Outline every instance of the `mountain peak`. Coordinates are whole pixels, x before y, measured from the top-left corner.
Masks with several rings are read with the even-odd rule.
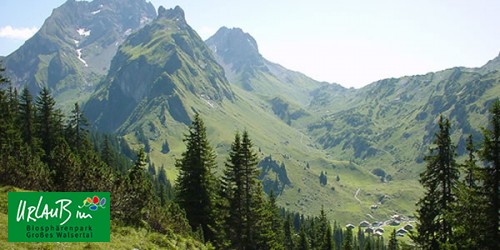
[[[249,53],[255,54],[255,53],[259,54],[258,46],[256,41],[250,34],[245,32],[240,28],[235,27],[233,28],[228,28],[223,25],[209,40],[212,38],[220,40],[230,45],[238,45],[238,49],[242,49]]]
[[[212,51],[227,65],[232,65],[232,69],[236,72],[240,72],[248,69],[262,66],[264,60],[259,52],[257,42],[250,34],[246,33],[240,28],[232,28],[222,27],[211,37],[206,42]]]
[[[153,5],[145,0],[104,0],[82,1],[69,0],[53,10],[51,15],[47,17],[43,25],[34,36],[26,41],[21,47],[6,58],[5,63],[10,78],[15,86],[27,85],[32,92],[38,92],[41,87],[48,87],[54,90],[61,90],[53,92],[56,98],[61,93],[72,88],[81,87],[92,89],[96,83],[96,76],[104,76],[110,67],[111,61],[121,43],[125,40],[127,36],[140,29],[156,17],[156,12]]]
[[[500,69],[500,52],[499,55],[493,59],[488,61],[485,65],[481,67],[482,69],[487,70],[496,70]]]
[[[175,8],[171,9],[166,9],[162,6],[160,6],[158,10],[158,18],[162,18],[179,21],[180,20],[186,21],[185,20],[185,15],[184,11],[181,7],[177,6]]]

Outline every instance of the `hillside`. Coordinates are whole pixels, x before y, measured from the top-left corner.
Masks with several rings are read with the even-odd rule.
[[[218,63],[223,66],[228,80],[233,84],[238,86],[244,90],[250,92],[268,99],[277,98],[285,99],[289,102],[304,106],[310,103],[311,98],[309,92],[321,86],[327,85],[327,83],[321,83],[310,78],[300,73],[289,70],[278,64],[268,61],[260,54],[256,40],[249,34],[238,28],[230,28],[222,27],[205,42],[213,52]]]
[[[500,80],[499,67],[497,58],[478,69],[454,68],[424,75],[380,80],[363,88],[343,93],[331,88],[324,88],[320,91],[315,92],[315,98],[307,110],[311,113],[318,115],[317,119],[306,126],[308,132],[323,149],[344,159],[357,158],[367,169],[382,168],[395,179],[415,180],[422,169],[422,162],[435,133],[438,116],[442,114],[450,118],[454,134],[453,139],[458,145],[457,151],[460,156],[465,152],[465,140],[470,133],[477,140],[481,139],[480,128],[486,124],[488,106],[499,97],[500,89]]]
[[[323,204],[329,218],[345,223],[357,224],[361,220],[384,221],[394,214],[413,215],[415,202],[422,191],[417,179],[423,168],[422,160],[432,140],[438,115],[443,114],[451,118],[459,153],[464,153],[464,138],[471,133],[479,140],[480,127],[485,123],[487,106],[500,95],[500,56],[478,69],[454,68],[428,74],[380,80],[360,89],[347,89],[337,84],[322,83],[269,61],[260,54],[257,41],[249,34],[238,28],[222,28],[205,42],[189,25],[181,8],[166,9],[160,6],[157,16],[151,5],[142,0],[95,0],[91,2],[70,0],[55,10],[38,33],[15,52],[4,59],[8,75],[18,88],[26,82],[33,92],[47,85],[63,109],[68,110],[75,101],[84,103],[84,110],[94,129],[115,134],[126,139],[133,149],[145,148],[155,166],[164,166],[171,181],[176,177],[175,161],[185,149],[183,136],[195,113],[199,113],[206,124],[210,141],[217,152],[218,172],[222,171],[234,133],[239,130],[247,129],[259,152],[263,181],[265,190],[275,189],[279,195],[278,202],[283,208],[316,216]]]
[[[16,87],[28,87],[32,93],[38,93],[43,86],[48,87],[63,107],[70,105],[76,101],[85,101],[103,76],[107,73],[112,58],[115,54],[118,47],[128,35],[137,30],[156,16],[155,10],[152,4],[142,0],[128,0],[124,1],[108,0],[96,0],[91,2],[70,0],[52,11],[51,16],[47,18],[38,32],[24,43],[20,48],[5,58],[4,64],[7,69],[7,75]]]
[[[260,150],[261,158],[271,155],[277,162],[285,164],[291,184],[285,186],[279,201],[283,206],[291,210],[312,214],[319,212],[322,204],[337,204],[328,216],[347,218],[354,216],[360,218],[358,209],[352,209],[348,204],[359,204],[353,195],[358,188],[379,183],[378,178],[348,161],[338,161],[326,155],[311,142],[307,135],[290,126],[274,113],[272,108],[284,103],[283,99],[269,99],[227,81],[222,68],[215,60],[210,51],[196,33],[186,22],[181,7],[167,10],[160,7],[158,18],[151,23],[132,35],[121,45],[101,86],[85,106],[85,112],[97,129],[113,132],[125,137],[134,148],[144,146],[157,167],[164,164],[171,179],[175,177],[177,171],[173,166],[174,161],[184,149],[182,138],[194,112],[200,113],[208,128],[209,136],[219,155],[218,162],[221,170],[235,130],[247,129]],[[338,174],[346,181],[341,184],[332,183],[322,187],[318,179],[322,170],[329,173],[331,181]],[[263,178],[272,183],[276,177],[276,171],[270,171]],[[300,110],[300,105],[290,106],[290,110]],[[368,201],[363,207],[369,208],[373,201]],[[270,88],[277,88],[269,81]],[[304,168],[309,162],[310,168]]]

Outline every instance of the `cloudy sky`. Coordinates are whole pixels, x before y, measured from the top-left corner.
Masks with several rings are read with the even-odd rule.
[[[496,0],[428,0],[412,1],[390,0],[315,0],[311,1],[277,0],[230,1],[226,0],[152,0],[155,7],[162,5],[169,8],[179,5],[184,9],[188,23],[205,39],[214,33],[220,26],[239,27],[249,33],[257,40],[261,54],[268,59],[290,69],[299,71],[317,80],[339,83],[347,87],[360,87],[380,79],[408,75],[423,74],[456,66],[477,67],[481,66],[498,55],[500,50],[500,1]],[[46,0],[42,1],[24,0],[1,0],[0,5],[2,12],[0,19],[0,55],[8,55],[35,33],[52,10],[62,4],[65,0]]]

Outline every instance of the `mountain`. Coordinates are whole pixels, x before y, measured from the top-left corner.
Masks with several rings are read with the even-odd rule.
[[[341,159],[356,158],[369,169],[381,168],[396,179],[416,180],[422,169],[423,158],[428,152],[428,148],[433,141],[439,115],[443,115],[451,120],[454,142],[458,144],[458,155],[464,154],[466,139],[470,133],[478,141],[482,139],[480,130],[487,122],[487,113],[491,103],[500,96],[500,61],[498,57],[479,68],[453,68],[433,73],[380,80],[358,90],[340,91],[335,88],[327,87],[314,92],[314,98],[307,110],[317,115],[316,120],[305,126],[310,136],[325,150],[335,154]]]
[[[239,86],[245,90],[263,96],[270,100],[275,98],[279,98],[291,104],[296,104],[301,107],[307,105],[311,99],[310,92],[318,87],[328,84],[316,81],[300,73],[289,70],[279,65],[266,60],[259,52],[257,43],[253,37],[239,28],[230,28],[222,27],[212,36],[205,41],[213,52],[218,63],[224,67],[228,79],[231,83]]]
[[[188,113],[190,108],[181,101],[186,98],[201,99],[212,105],[220,103],[225,99],[233,100],[234,96],[224,75],[223,69],[216,63],[209,50],[195,31],[186,23],[183,10],[179,7],[167,10],[161,6],[158,11],[158,17],[151,23],[132,35],[121,45],[112,61],[110,69],[103,84],[85,106],[89,117],[100,130],[120,132],[133,131],[135,126],[148,114],[144,109],[158,109],[167,116],[178,122],[189,125],[190,121]],[[165,117],[161,124],[166,125]]]
[[[221,167],[215,171],[221,172],[235,132],[247,129],[259,151],[259,158],[268,159],[262,163],[264,189],[269,190],[275,187],[280,195],[280,203],[291,210],[310,214],[319,212],[322,204],[358,203],[352,196],[360,186],[369,185],[377,186],[381,185],[377,178],[354,163],[347,161],[338,161],[327,155],[314,144],[307,135],[284,122],[272,111],[273,105],[266,99],[252,91],[248,91],[235,84],[230,84],[224,74],[224,70],[216,61],[211,51],[196,33],[186,22],[182,8],[167,9],[161,7],[155,20],[127,38],[119,48],[111,64],[109,72],[96,91],[84,106],[85,113],[93,125],[100,130],[110,131],[124,137],[133,148],[145,147],[151,159],[157,166],[165,165],[169,177],[173,178],[177,171],[173,166],[175,161],[185,149],[182,139],[195,112],[200,113],[208,129],[208,136],[218,154],[217,161]],[[352,215],[356,218],[364,217],[358,210],[346,205],[345,209],[338,208],[330,215]],[[331,183],[322,186],[318,180],[321,172],[328,172]],[[340,174],[342,181],[336,183],[332,181]],[[283,104],[283,99],[273,99],[276,104]],[[289,108],[301,108],[297,105]],[[350,183],[346,180],[356,180]]]
[[[236,130],[248,130],[262,160],[259,165],[265,190],[277,190],[279,206],[308,215],[318,214],[323,204],[329,217],[340,223],[356,223],[362,220],[383,221],[395,213],[411,216],[422,190],[416,178],[423,168],[422,159],[432,141],[438,114],[444,114],[452,119],[453,140],[459,143],[458,151],[463,153],[463,138],[469,133],[479,140],[479,128],[486,123],[487,106],[500,95],[500,61],[499,56],[478,69],[454,68],[428,74],[380,80],[360,89],[348,89],[336,84],[322,83],[266,60],[259,52],[257,41],[250,35],[237,28],[222,28],[204,43],[186,21],[184,12],[179,6],[172,9],[159,8],[158,13],[142,0],[95,0],[91,2],[70,0],[55,10],[38,33],[4,61],[9,75],[17,87],[26,83],[34,90],[48,85],[65,108],[70,102],[83,101],[86,115],[96,129],[113,133],[126,139],[133,149],[144,147],[155,166],[165,165],[170,180],[176,177],[175,161],[185,149],[182,138],[194,114],[199,113],[207,125],[209,139],[217,152],[218,172],[221,172]]]
[[[95,0],[91,2],[69,0],[53,11],[51,16],[47,18],[38,32],[17,50],[5,58],[5,65],[7,74],[16,87],[28,86],[33,93],[37,93],[44,86],[49,87],[56,98],[60,101],[67,99],[73,101],[81,99],[81,95],[89,95],[101,77],[107,73],[112,58],[115,54],[118,47],[127,36],[155,18],[156,12],[152,4],[142,0]]]

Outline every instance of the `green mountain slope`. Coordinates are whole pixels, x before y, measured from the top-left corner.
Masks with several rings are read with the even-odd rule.
[[[223,26],[211,37],[206,42],[207,44],[214,53],[217,62],[223,66],[229,81],[245,90],[264,97],[270,99],[278,97],[291,103],[295,103],[301,106],[307,105],[311,99],[309,92],[321,86],[327,84],[318,82],[300,73],[289,70],[277,64],[268,61],[259,53],[257,43],[251,35],[238,28],[229,29]]]
[[[487,106],[500,95],[499,56],[478,69],[455,68],[424,75],[381,80],[360,89],[348,89],[336,84],[321,83],[268,61],[259,53],[257,41],[241,30],[222,28],[205,43],[186,22],[183,10],[178,7],[168,10],[160,7],[157,18],[150,5],[141,0],[94,0],[93,2],[69,1],[56,10],[39,32],[17,51],[5,59],[8,74],[16,85],[27,83],[34,89],[49,85],[62,105],[69,107],[68,103],[86,99],[92,94],[85,106],[85,112],[95,128],[124,137],[134,149],[145,147],[156,166],[165,165],[170,180],[176,177],[175,161],[184,150],[183,135],[195,112],[200,113],[207,126],[209,138],[218,154],[220,172],[236,130],[247,129],[259,150],[262,166],[264,188],[278,190],[278,202],[284,208],[316,216],[323,204],[329,217],[343,223],[357,223],[362,220],[384,221],[394,214],[411,215],[421,190],[416,178],[422,169],[422,160],[432,139],[438,115],[443,114],[453,119],[454,141],[459,143],[458,152],[463,152],[464,137],[470,133],[479,138],[479,128],[485,124]],[[327,178],[326,184],[320,182],[320,175]],[[99,27],[112,27],[98,33]],[[145,26],[147,18],[155,19]]]
[[[486,124],[486,115],[489,105],[500,96],[500,78],[498,57],[483,67],[477,69],[455,68],[423,75],[381,80],[358,90],[353,90],[343,93],[333,89],[325,88],[315,93],[315,99],[308,108],[309,112],[319,115],[316,120],[306,126],[309,134],[327,151],[339,156],[340,159],[357,158],[367,169],[382,168],[396,179],[415,180],[422,169],[422,162],[435,133],[438,116],[442,114],[451,119],[459,156],[465,152],[465,139],[471,133],[477,141],[481,138],[480,128]]]
[[[6,57],[5,62],[6,72],[14,85],[19,87],[28,86],[32,93],[37,93],[44,86],[49,88],[58,101],[64,105],[65,101],[72,102],[79,100],[85,100],[92,92],[96,84],[100,79],[108,71],[112,57],[115,55],[118,47],[128,35],[141,27],[155,17],[156,13],[151,3],[147,3],[143,0],[128,0],[124,1],[110,0],[96,0],[92,2],[69,0],[65,3],[52,11],[51,16],[47,18],[38,32],[16,51]]]
[[[235,131],[245,129],[249,131],[255,144],[259,147],[260,159],[270,155],[274,160],[285,165],[291,183],[281,187],[280,204],[291,210],[311,214],[317,214],[322,206],[333,205],[329,214],[332,218],[337,217],[342,221],[364,218],[364,212],[360,213],[359,202],[354,196],[358,188],[368,185],[379,185],[379,179],[350,161],[338,161],[319,150],[308,136],[285,123],[273,111],[273,107],[283,105],[283,100],[262,98],[262,96],[229,83],[226,79],[222,67],[217,64],[209,49],[185,21],[182,9],[177,8],[168,10],[160,8],[158,18],[151,23],[132,35],[122,44],[113,60],[108,74],[97,91],[85,106],[86,114],[98,129],[111,131],[125,137],[133,148],[145,146],[152,160],[158,166],[165,165],[169,178],[175,178],[177,170],[173,167],[175,158],[179,157],[184,148],[182,138],[194,112],[200,113],[207,126],[209,138],[218,152],[219,171],[221,171]],[[275,169],[267,171],[263,177],[266,183],[273,184],[279,172]],[[327,172],[331,183],[321,187],[318,179],[321,172]],[[365,201],[363,208],[369,208],[371,201]],[[299,106],[292,105],[288,109],[294,112]],[[334,182],[336,175],[340,175],[341,182]]]
[[[220,104],[224,99],[233,100],[234,96],[224,76],[222,68],[216,63],[211,54],[199,37],[186,23],[183,10],[179,7],[167,10],[160,6],[158,17],[153,22],[129,37],[119,49],[113,60],[110,70],[103,84],[86,106],[87,113],[96,126],[103,130],[125,133],[133,131],[144,122],[143,118],[153,111],[164,113],[161,122],[162,126],[166,126],[168,118],[186,125],[190,123],[189,112],[189,106],[184,105],[182,99],[189,97],[202,100],[206,104]]]

